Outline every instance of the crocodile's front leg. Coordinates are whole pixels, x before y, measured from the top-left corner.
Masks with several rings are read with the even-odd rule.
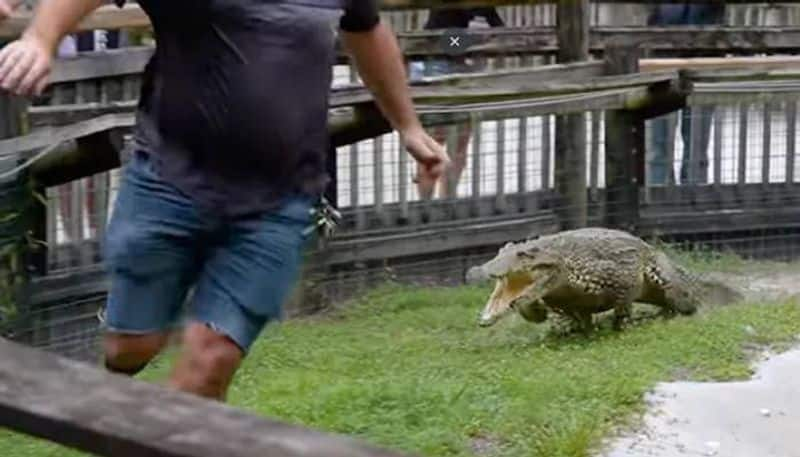
[[[538,323],[544,322],[547,318],[548,314],[547,308],[543,300],[549,291],[548,284],[551,282],[552,274],[544,274],[539,276],[528,286],[523,291],[518,297],[511,301],[510,306],[527,321]]]

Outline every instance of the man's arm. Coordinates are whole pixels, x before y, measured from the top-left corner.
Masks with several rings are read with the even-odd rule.
[[[39,4],[32,20],[20,39],[9,44],[0,51],[0,86],[4,89],[22,95],[42,92],[51,68],[52,59],[63,37],[77,26],[81,20],[102,4],[104,0],[42,0]]]
[[[372,93],[380,110],[398,133],[407,150],[421,166],[416,181],[433,184],[442,174],[450,162],[443,147],[425,132],[415,111],[410,94],[403,58],[396,40],[389,28],[380,23],[376,0],[352,0],[340,22],[342,44],[352,57],[356,67],[366,86]]]
[[[421,184],[432,185],[442,176],[450,161],[443,147],[432,138],[423,128],[415,111],[408,86],[408,81],[401,52],[393,34],[385,25],[378,23],[363,31],[342,31],[342,44],[352,57],[356,67],[367,88],[371,91],[379,108],[394,129],[398,131],[402,142],[411,155],[420,164],[419,173],[415,180]]]

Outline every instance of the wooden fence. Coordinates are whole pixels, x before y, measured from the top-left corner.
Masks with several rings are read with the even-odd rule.
[[[452,154],[465,137],[460,173],[446,178],[451,185],[428,197],[412,184],[413,166],[366,91],[355,78],[342,52],[335,71],[339,79],[331,92],[330,130],[333,146],[330,156],[335,186],[329,191],[346,218],[334,240],[309,252],[309,267],[291,309],[300,312],[351,296],[383,279],[410,278],[436,284],[459,282],[465,270],[507,241],[581,225],[602,225],[627,228],[641,235],[739,248],[752,241],[790,258],[800,245],[800,229],[797,172],[797,100],[800,96],[799,27],[650,28],[597,26],[586,1],[543,2],[454,1],[447,4],[502,4],[509,28],[476,30],[466,55],[489,63],[479,72],[422,79],[412,83],[413,97],[424,124],[433,131],[439,129]],[[4,235],[0,277],[7,277],[0,312],[5,336],[77,358],[95,357],[96,317],[107,287],[98,248],[115,194],[118,167],[124,162],[126,138],[133,124],[140,74],[154,48],[143,46],[88,54],[58,62],[48,93],[27,106],[5,98],[0,144],[0,174],[32,160],[31,165],[1,182],[0,234]],[[425,16],[418,11],[437,1],[385,0],[389,15],[404,15],[399,40],[409,61],[446,57],[439,43],[441,32],[419,31]],[[138,8],[130,6],[121,11],[106,8],[83,25],[102,28],[148,25]],[[692,112],[679,122],[693,127],[686,144],[668,136],[662,157],[650,157],[662,129],[675,125],[675,114],[686,107]],[[114,444],[139,451],[145,436],[117,435]],[[701,137],[702,107],[713,107],[708,139]],[[679,59],[689,49],[715,56],[733,54],[737,58]],[[0,27],[0,35],[18,33],[26,19],[22,17]],[[673,171],[674,179],[656,180],[659,165]],[[0,395],[0,415],[20,409],[1,409],[11,400]],[[571,20],[554,25],[557,8]],[[46,240],[46,249],[31,249],[31,240]],[[95,436],[96,430],[79,429],[77,437]],[[40,435],[63,443],[64,434]],[[45,196],[47,205],[37,204],[36,192]],[[51,385],[36,385],[35,389],[56,389]],[[40,433],[27,425],[22,431]],[[71,417],[57,416],[71,425]]]

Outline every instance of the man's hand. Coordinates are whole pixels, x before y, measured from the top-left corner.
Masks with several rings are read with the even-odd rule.
[[[40,95],[46,86],[52,68],[53,54],[48,45],[34,35],[29,35],[13,42],[4,47],[0,52],[0,87],[17,95]]]
[[[19,95],[40,95],[46,86],[58,45],[66,34],[77,26],[82,19],[102,4],[106,0],[40,0],[32,20],[20,39],[9,44],[0,51],[0,88]],[[0,0],[4,2],[18,0]]]
[[[450,160],[443,146],[437,142],[422,127],[416,127],[403,131],[399,132],[401,140],[412,157],[416,160],[419,165],[419,175],[415,178],[415,182],[431,187],[441,178],[447,168],[450,164]]]
[[[12,15],[14,10],[18,7],[22,0],[0,0],[0,21],[5,19]]]

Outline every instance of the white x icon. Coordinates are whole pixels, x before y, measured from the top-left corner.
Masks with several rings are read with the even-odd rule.
[[[455,37],[451,36],[450,39],[450,46],[456,46],[456,47],[460,46],[460,37],[456,36]]]

